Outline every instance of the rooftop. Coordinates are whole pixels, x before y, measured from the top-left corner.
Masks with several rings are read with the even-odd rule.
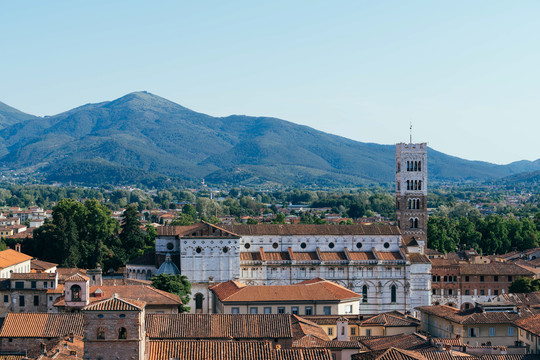
[[[231,281],[214,285],[209,288],[214,292],[221,302],[267,302],[290,301],[342,301],[347,300],[360,299],[361,295],[354,292],[338,284],[319,278],[292,285],[255,285],[249,286],[239,282]]]
[[[61,314],[43,313],[7,313],[3,326],[0,332],[0,338],[5,337],[11,338],[16,337],[23,337],[27,338],[32,337],[42,338],[61,337],[66,336],[72,333],[78,336],[83,336],[84,329],[83,320],[83,315],[78,313],[65,313]]]

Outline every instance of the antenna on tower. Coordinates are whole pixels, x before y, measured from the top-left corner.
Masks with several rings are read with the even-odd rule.
[[[410,123],[410,144],[412,144],[412,120]]]

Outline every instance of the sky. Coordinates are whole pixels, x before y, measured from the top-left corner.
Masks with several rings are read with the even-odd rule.
[[[148,91],[196,111],[216,116],[239,114],[276,117],[363,142],[390,144],[409,141],[409,123],[413,125],[413,142],[427,142],[433,149],[462,158],[504,164],[519,160],[540,159],[540,20],[540,1],[402,1],[316,1],[222,1],[18,1],[0,0],[0,101],[25,112],[37,115],[53,115],[87,103],[112,100],[134,91]]]

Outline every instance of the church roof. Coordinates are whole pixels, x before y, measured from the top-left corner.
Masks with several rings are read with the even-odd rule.
[[[140,311],[145,308],[146,303],[141,301],[135,300],[131,300],[127,301],[118,297],[115,293],[114,296],[108,299],[91,304],[83,308],[84,311]]]
[[[164,274],[175,275],[179,275],[180,271],[176,265],[172,262],[170,258],[167,258],[165,262],[161,264],[161,265],[158,270],[157,269],[156,275]]]
[[[264,235],[353,235],[401,235],[399,227],[390,225],[366,225],[362,224],[346,225],[341,225],[337,226],[329,224],[322,224],[318,225],[312,224],[258,224],[256,225],[222,225],[223,229],[239,235],[259,236]]]

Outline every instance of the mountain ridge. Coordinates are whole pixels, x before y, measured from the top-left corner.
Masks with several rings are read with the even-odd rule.
[[[102,163],[110,175],[117,167],[121,181],[140,180],[140,176],[130,176],[138,171],[152,177],[161,176],[193,181],[203,179],[216,184],[244,185],[270,183],[286,185],[331,186],[392,182],[394,177],[394,146],[359,142],[277,118],[240,115],[214,117],[191,110],[164,98],[145,92],[134,92],[114,100],[84,105],[55,115],[42,118],[26,114],[9,107],[5,115],[0,106],[0,117],[8,118],[8,123],[2,128],[0,122],[0,161],[9,169],[32,169],[52,181],[69,181],[70,167],[78,168],[77,179],[85,179],[80,173],[86,164],[94,173]],[[429,149],[430,180],[443,181],[480,181],[512,175],[520,172],[540,170],[540,159],[532,162],[524,160],[502,165],[466,160]],[[61,179],[57,174],[67,174]]]

